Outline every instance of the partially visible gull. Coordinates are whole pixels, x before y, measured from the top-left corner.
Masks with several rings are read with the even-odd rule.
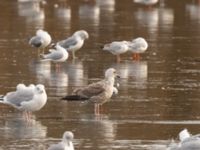
[[[154,5],[159,2],[158,1],[158,0],[134,0],[134,3],[136,3],[148,6],[150,5]]]
[[[41,51],[44,51],[44,48],[48,46],[51,42],[51,37],[48,32],[45,31],[41,29],[40,29],[36,31],[36,35],[32,37],[29,41],[29,43],[31,46],[36,47],[43,50]]]
[[[36,85],[36,86],[32,84],[31,85],[27,87],[23,84],[18,84],[16,88],[16,91],[10,92],[8,92],[4,97],[3,95],[0,99],[1,100],[0,103],[6,104],[10,105],[19,110],[24,111],[27,118],[28,118],[31,112],[40,110],[46,103],[47,101],[47,97],[44,85],[40,84]]]
[[[68,52],[62,47],[58,44],[54,47],[57,49],[50,49],[49,52],[51,52],[47,54],[43,54],[42,57],[43,57],[42,61],[48,61],[59,62],[63,62],[67,60],[68,58]]]
[[[62,141],[57,144],[52,145],[47,149],[50,150],[74,150],[74,147],[72,141],[74,137],[73,133],[69,131],[65,131],[67,132],[64,132],[63,136]]]
[[[76,58],[75,53],[78,50],[83,46],[84,42],[84,40],[89,38],[89,34],[84,30],[81,30],[77,31],[70,37],[64,40],[58,42],[58,44],[65,48],[66,50],[71,51],[72,51],[73,60],[74,59]]]
[[[112,54],[117,56],[117,62],[120,62],[121,61],[120,54],[122,54],[128,51],[129,48],[128,43],[127,41],[114,41],[114,42],[107,44],[104,45],[103,50],[111,52]]]
[[[99,115],[99,108],[101,105],[109,100],[113,94],[115,78],[120,76],[117,75],[115,68],[110,68],[105,71],[105,78],[102,80],[101,81],[90,84],[88,86],[76,89],[73,91],[72,95],[66,96],[61,99],[66,100],[88,100],[95,103],[95,105],[94,110],[95,114]]]
[[[147,50],[148,46],[148,44],[146,40],[144,38],[140,37],[139,37],[135,39],[134,39],[130,42],[129,43],[129,51],[133,53],[133,59],[139,60],[140,59],[140,55],[138,54],[143,53]]]
[[[168,148],[166,149],[169,150],[200,150],[200,134],[195,135],[191,135],[188,131],[189,130],[186,129],[182,130],[179,134],[179,138],[180,142],[178,143],[174,143],[170,144]]]

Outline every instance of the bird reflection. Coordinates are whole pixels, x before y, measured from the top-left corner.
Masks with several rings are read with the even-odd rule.
[[[122,81],[121,85],[125,84],[129,82],[129,80],[133,80],[136,81],[137,85],[137,88],[145,88],[147,83],[148,73],[148,68],[147,61],[132,61],[134,62],[129,62],[119,63],[113,64],[112,67],[116,68],[120,76]],[[124,82],[126,83],[123,83]]]
[[[189,17],[193,20],[199,20],[200,22],[200,15],[196,15],[199,14],[200,14],[200,5],[192,4],[187,4],[186,6],[186,10],[189,14]]]
[[[32,1],[21,1],[19,0],[18,3],[18,15],[22,17],[26,17],[25,18],[28,24],[32,24],[33,23],[37,25],[38,26],[43,27],[44,23],[45,16],[44,11],[40,6],[40,1],[36,0]]]
[[[47,127],[41,124],[40,122],[33,119],[31,119],[28,123],[25,119],[14,116],[14,118],[5,119],[5,123],[4,130],[1,132],[5,132],[2,134],[8,139],[12,138],[17,139],[37,139],[46,138],[47,131]]]
[[[115,8],[115,0],[96,0],[97,5],[102,9],[104,9],[110,12],[114,12]]]
[[[99,7],[95,4],[91,3],[93,4],[84,4],[79,7],[79,15],[80,21],[87,22],[89,22],[86,24],[90,24],[90,23],[98,25],[99,23],[99,19],[100,11]]]
[[[138,9],[134,14],[140,26],[147,26],[147,27],[150,32],[153,31],[154,35],[156,30],[157,32],[158,28],[158,24],[160,26],[168,25],[166,27],[170,29],[173,27],[174,17],[174,13],[172,9],[161,7],[163,8],[146,9]]]
[[[58,20],[59,18],[59,24],[63,25],[65,28],[70,28],[71,18],[71,10],[69,6],[65,3],[59,3],[57,8],[56,6],[55,9],[55,15],[57,18]]]
[[[86,72],[84,72],[84,69],[82,61],[76,60],[71,61],[73,62],[68,62],[65,66],[65,70],[69,77],[69,84],[73,86],[82,86],[87,85],[87,81],[83,80],[86,78],[87,78]]]

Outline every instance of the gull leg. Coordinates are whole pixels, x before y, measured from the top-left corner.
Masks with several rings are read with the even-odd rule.
[[[95,115],[99,115],[99,104],[95,104],[95,111],[94,109]]]
[[[135,60],[140,60],[140,55],[138,53],[134,53],[132,56],[132,59]]]
[[[76,58],[75,53],[75,51],[72,51],[72,58],[75,59]]]
[[[119,63],[121,60],[120,55],[117,55],[117,62]]]

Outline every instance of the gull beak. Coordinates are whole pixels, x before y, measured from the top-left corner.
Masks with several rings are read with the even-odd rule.
[[[116,74],[116,78],[119,78],[117,79],[121,78],[120,75]]]

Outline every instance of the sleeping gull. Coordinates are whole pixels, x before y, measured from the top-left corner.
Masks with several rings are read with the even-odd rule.
[[[10,92],[8,92],[4,97],[3,95],[0,99],[1,100],[0,103],[7,104],[12,106],[17,109],[25,112],[25,116],[28,118],[31,113],[31,112],[40,110],[46,103],[47,101],[47,97],[44,85],[40,84],[36,85],[36,86],[32,84],[31,85],[27,87],[23,84],[18,84],[16,88],[16,91]]]
[[[40,49],[41,48],[44,53],[44,48],[48,46],[51,42],[51,37],[48,32],[45,31],[41,29],[40,29],[36,31],[36,35],[32,37],[29,41],[29,43],[31,46],[36,47]]]
[[[75,89],[72,94],[72,95],[67,96],[62,98],[64,100],[88,100],[95,103],[94,111],[98,116],[99,112],[100,106],[104,103],[110,99],[113,94],[114,87],[115,77],[119,77],[117,74],[115,69],[114,68],[110,68],[105,71],[105,78],[102,80],[101,81],[90,84],[88,86],[81,88]]]
[[[117,56],[117,62],[120,62],[121,61],[120,56],[120,54],[122,54],[128,51],[129,48],[128,43],[127,41],[114,41],[114,42],[107,44],[104,45],[103,50],[111,52],[112,54]]]
[[[179,134],[179,138],[180,142],[178,144],[174,143],[170,144],[168,148],[166,149],[169,150],[200,150],[200,134],[195,135],[191,135],[188,131],[189,130],[186,129],[182,130]]]
[[[148,44],[146,40],[144,38],[140,37],[135,39],[134,39],[130,42],[129,43],[129,52],[130,50],[133,54],[133,59],[139,60],[140,59],[140,55],[138,54],[143,53],[147,50],[148,46]]]
[[[77,31],[70,37],[64,40],[58,42],[58,44],[59,44],[63,47],[69,51],[72,51],[73,60],[74,59],[76,58],[75,53],[78,50],[83,46],[84,42],[84,40],[89,38],[89,34],[84,30],[81,30]]]
[[[55,48],[57,49],[50,49],[49,52],[51,52],[47,54],[43,54],[42,57],[43,57],[42,61],[48,61],[59,62],[63,62],[67,60],[68,58],[68,54],[67,50],[66,50],[58,44],[56,44]]]
[[[74,150],[74,147],[72,141],[74,137],[73,133],[69,131],[65,131],[63,135],[62,141],[57,144],[52,145],[47,149],[50,150]]]

